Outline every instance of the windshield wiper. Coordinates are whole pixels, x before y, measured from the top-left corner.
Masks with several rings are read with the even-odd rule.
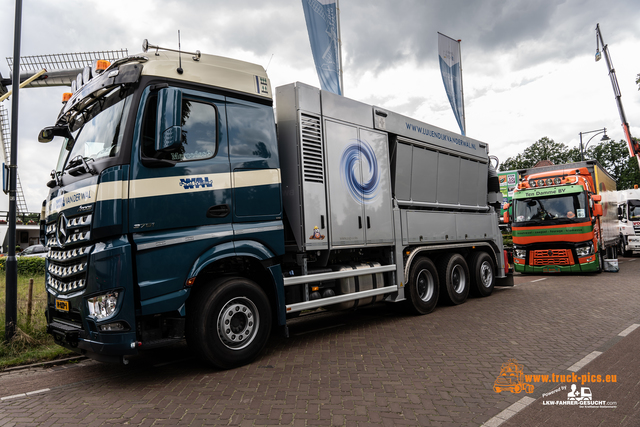
[[[78,155],[70,160],[64,170],[69,172],[69,174],[73,176],[77,176],[81,175],[85,173],[89,173],[92,175],[96,174],[97,172],[87,164],[87,161],[94,161],[94,158],[85,157]]]

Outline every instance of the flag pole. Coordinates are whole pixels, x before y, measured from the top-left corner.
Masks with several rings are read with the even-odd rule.
[[[337,22],[338,41],[339,57],[339,73],[340,85],[341,95],[344,96],[343,72],[342,63],[342,45],[341,41],[340,18],[340,11],[339,0],[336,0]]]
[[[459,51],[460,69],[460,79],[461,87],[462,109],[462,114],[463,132],[463,136],[466,136],[466,118],[464,97],[463,78],[462,62],[461,47],[461,40],[457,40],[458,42]]]

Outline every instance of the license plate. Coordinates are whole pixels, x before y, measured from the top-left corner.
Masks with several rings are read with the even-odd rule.
[[[543,273],[560,273],[561,271],[562,270],[558,267],[549,267],[547,268],[543,268]]]
[[[68,301],[60,300],[56,300],[56,309],[62,311],[69,311],[69,303]]]

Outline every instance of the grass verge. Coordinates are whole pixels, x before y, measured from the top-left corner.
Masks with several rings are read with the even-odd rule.
[[[44,314],[46,306],[45,274],[27,276],[18,274],[18,315],[16,333],[11,341],[7,342],[5,338],[6,304],[6,279],[3,273],[0,280],[0,370],[13,366],[30,364],[57,359],[76,354],[55,344],[52,337],[46,333],[46,320]],[[29,283],[33,277],[32,302],[32,308],[31,317],[28,316],[28,305]]]

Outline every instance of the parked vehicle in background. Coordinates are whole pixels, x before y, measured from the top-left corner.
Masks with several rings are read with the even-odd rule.
[[[28,247],[22,251],[16,254],[19,257],[46,257],[48,251],[47,247],[41,244],[37,244]]]
[[[505,223],[504,218],[505,207],[509,207],[511,205],[514,192],[517,185],[519,181],[519,174],[517,170],[506,171],[498,172],[499,182],[500,186],[500,190],[503,196],[503,202],[501,206],[500,215],[500,226],[505,227],[509,225],[508,223]],[[511,213],[508,214],[512,215]]]
[[[621,190],[617,191],[618,215],[618,226],[620,237],[620,252],[626,257],[632,256],[633,251],[640,251],[640,191],[637,187],[633,189]]]
[[[516,271],[527,273],[583,272],[599,272],[604,270],[604,259],[616,259],[619,239],[618,229],[616,183],[596,160],[583,162],[539,167],[520,171],[522,178],[514,193],[513,215],[511,219],[514,248],[514,267]]]

